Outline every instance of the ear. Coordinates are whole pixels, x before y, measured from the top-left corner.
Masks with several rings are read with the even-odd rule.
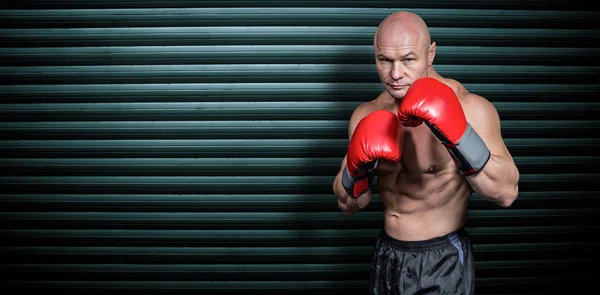
[[[428,56],[428,67],[431,67],[433,63],[435,57],[436,51],[436,42],[432,42],[430,46],[429,45]]]

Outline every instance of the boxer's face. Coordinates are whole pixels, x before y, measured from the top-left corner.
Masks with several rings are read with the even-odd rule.
[[[378,36],[375,46],[376,64],[380,79],[388,93],[393,97],[397,99],[402,99],[412,82],[421,77],[427,76],[430,61],[431,51],[435,49],[435,44],[430,45],[415,32],[405,31],[407,32],[384,35],[388,32],[382,32],[381,36]]]

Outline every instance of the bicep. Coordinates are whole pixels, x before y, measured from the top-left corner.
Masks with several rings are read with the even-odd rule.
[[[373,108],[371,102],[367,102],[360,105],[354,110],[350,118],[348,126],[348,139],[351,139],[354,132],[354,131],[361,120],[375,110]]]
[[[354,110],[350,118],[348,125],[348,140],[350,140],[359,122],[365,117],[373,111],[370,103],[363,103]],[[341,166],[342,170],[345,166],[347,161],[347,155],[345,155],[342,161]]]

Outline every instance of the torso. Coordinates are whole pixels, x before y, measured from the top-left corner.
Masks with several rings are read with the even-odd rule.
[[[391,237],[402,240],[424,240],[444,235],[455,231],[463,226],[472,190],[465,178],[458,170],[448,152],[425,124],[414,127],[404,127],[404,136],[401,162],[393,164],[380,162],[377,170],[379,190],[379,195],[384,208],[384,218],[385,230]],[[397,106],[381,104],[377,99],[373,101],[374,109],[385,109],[397,114]],[[452,80],[443,81],[454,89],[460,100],[464,93],[460,85]]]

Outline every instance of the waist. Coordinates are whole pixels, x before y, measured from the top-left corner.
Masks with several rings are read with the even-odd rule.
[[[465,229],[461,227],[461,228],[447,234],[423,240],[403,240],[394,238],[387,234],[385,230],[381,230],[378,238],[380,243],[385,243],[398,250],[405,251],[426,251],[440,249],[453,245],[459,240],[463,240],[469,237]]]

